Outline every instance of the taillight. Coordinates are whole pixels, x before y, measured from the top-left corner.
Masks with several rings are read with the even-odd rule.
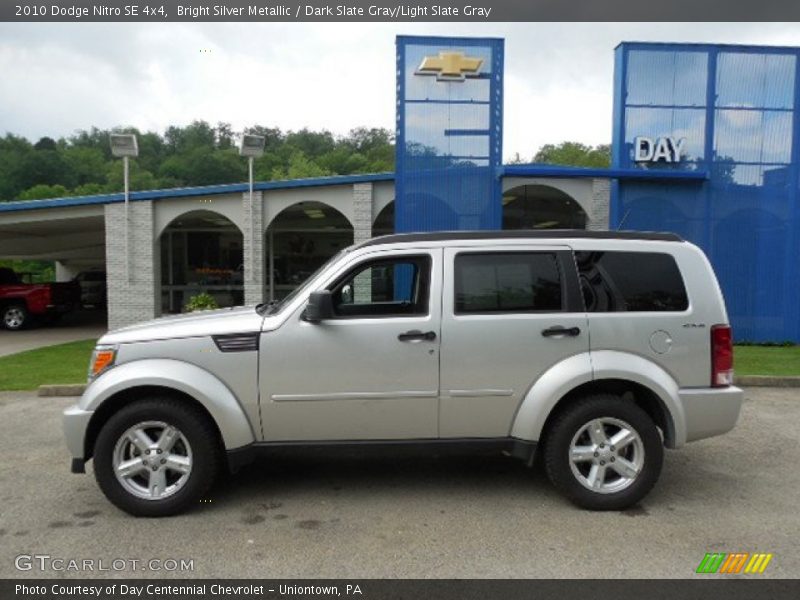
[[[731,329],[729,325],[715,325],[711,327],[711,383],[712,387],[723,387],[732,385],[734,372],[733,367],[733,350]]]

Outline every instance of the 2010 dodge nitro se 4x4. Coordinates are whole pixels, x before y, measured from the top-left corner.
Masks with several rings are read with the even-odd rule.
[[[278,303],[165,318],[112,332],[101,338],[91,360],[88,386],[78,404],[65,411],[64,427],[75,473],[92,457],[97,482],[111,502],[134,515],[159,516],[177,513],[198,502],[223,466],[235,466],[258,452],[283,446],[357,446],[365,452],[375,445],[459,446],[505,451],[530,463],[539,450],[551,482],[570,500],[588,509],[622,509],[642,499],[656,483],[662,466],[663,450],[732,430],[740,413],[743,392],[732,385],[732,341],[723,298],[709,262],[698,248],[671,234],[568,231],[393,234],[352,246],[337,254],[293,293]]]

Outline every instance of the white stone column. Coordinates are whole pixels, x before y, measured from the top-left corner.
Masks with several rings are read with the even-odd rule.
[[[373,203],[373,183],[355,183],[353,187],[354,243],[366,241],[372,237]],[[372,302],[372,279],[370,270],[358,275],[354,283],[355,287],[354,294],[354,301],[358,303],[367,303]]]
[[[244,219],[243,244],[244,264],[244,302],[248,305],[257,304],[265,301],[265,262],[264,233],[263,226],[264,218],[263,191],[253,191],[253,203],[251,204],[249,191],[243,193]]]
[[[108,297],[108,329],[114,329],[154,318],[160,314],[160,284],[158,277],[160,265],[155,262],[161,258],[155,254],[156,244],[152,201],[131,201],[128,210],[129,227],[126,218],[125,203],[105,204],[105,211],[107,291]],[[126,248],[126,234],[128,239]]]
[[[596,178],[592,180],[592,194],[590,210],[587,215],[587,229],[596,231],[609,230],[610,214],[610,180],[605,178]]]
[[[373,209],[373,184],[370,182],[366,183],[358,183],[353,185],[354,244],[365,241],[372,237]]]

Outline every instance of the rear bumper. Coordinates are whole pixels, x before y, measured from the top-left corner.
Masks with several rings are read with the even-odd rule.
[[[83,472],[77,469],[78,465],[82,465],[86,461],[85,450],[85,437],[89,422],[93,414],[91,411],[84,411],[77,405],[73,405],[64,411],[62,421],[67,447],[72,457],[72,472]]]
[[[686,424],[686,441],[690,442],[722,434],[734,429],[739,417],[744,394],[740,388],[733,386],[722,388],[682,389],[678,392],[684,409]]]

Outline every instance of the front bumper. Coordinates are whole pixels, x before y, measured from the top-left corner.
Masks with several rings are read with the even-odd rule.
[[[78,405],[74,405],[64,410],[62,423],[68,449],[72,457],[72,472],[83,472],[82,467],[86,460],[85,443],[86,431],[93,412],[82,410]]]
[[[732,430],[737,422],[740,414],[744,393],[740,388],[733,386],[722,388],[680,389],[679,394],[684,409],[686,422],[686,441],[689,442],[722,434]]]

